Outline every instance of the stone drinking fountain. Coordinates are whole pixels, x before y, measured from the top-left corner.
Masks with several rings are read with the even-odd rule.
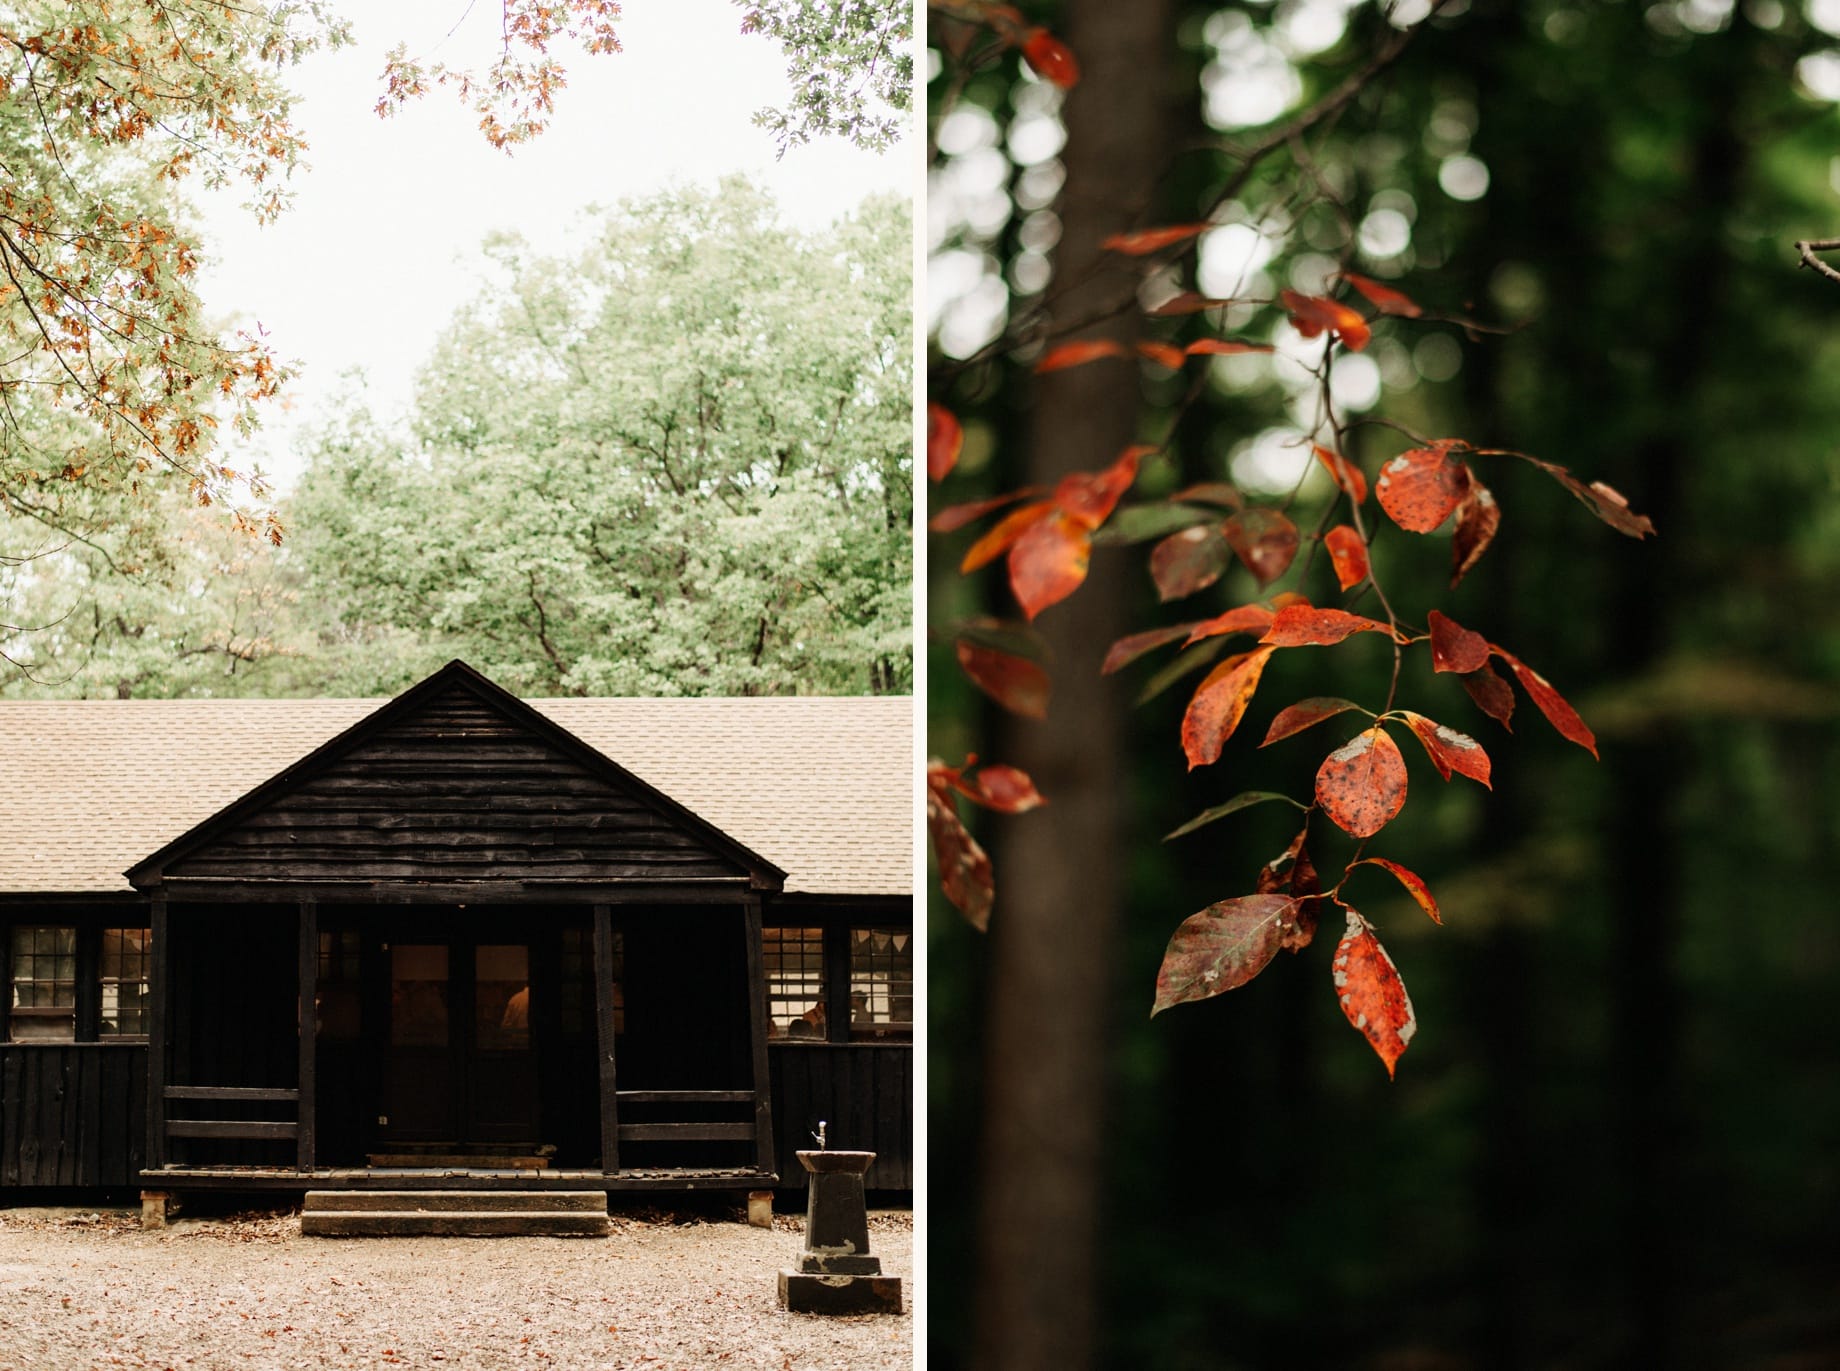
[[[778,1281],[779,1303],[790,1311],[823,1314],[900,1313],[901,1307],[901,1278],[882,1274],[880,1259],[870,1253],[863,1177],[876,1156],[875,1152],[827,1149],[827,1124],[821,1120],[817,1134],[818,1150],[801,1150],[796,1155],[808,1174],[808,1203],[803,1250],[797,1269],[781,1270]]]

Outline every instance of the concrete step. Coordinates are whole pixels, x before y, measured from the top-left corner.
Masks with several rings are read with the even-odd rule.
[[[362,1212],[468,1212],[562,1212],[607,1215],[607,1197],[605,1191],[525,1190],[418,1189],[414,1190],[316,1190],[307,1192],[304,1208],[307,1213]]]
[[[606,1237],[610,1228],[606,1213],[560,1212],[455,1211],[435,1212],[391,1211],[334,1212],[303,1212],[300,1227],[304,1236],[337,1237],[391,1237],[430,1236],[505,1237],[518,1236]]]

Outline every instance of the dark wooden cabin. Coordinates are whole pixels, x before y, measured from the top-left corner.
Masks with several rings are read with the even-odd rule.
[[[614,1190],[803,1187],[791,1155],[825,1119],[830,1145],[876,1150],[871,1189],[912,1189],[912,721],[907,699],[519,700],[457,661],[393,700],[0,701],[0,1201],[44,1188],[235,1189],[413,1185],[417,1169],[518,1170],[518,1184]]]

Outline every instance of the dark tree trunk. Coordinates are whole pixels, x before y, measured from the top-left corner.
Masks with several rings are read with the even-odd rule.
[[[1094,1361],[1096,1284],[1111,969],[1117,959],[1124,698],[1097,672],[1105,647],[1123,631],[1123,596],[1101,550],[1095,576],[1069,601],[1046,611],[1038,624],[1051,649],[1056,693],[1048,722],[1016,725],[999,754],[1030,772],[1049,801],[1049,809],[1006,825],[996,860],[998,895],[992,924],[975,1365],[993,1371],[1080,1371]],[[1081,60],[1084,76],[1066,100],[1068,139],[1059,265],[1077,275],[1098,257],[1102,237],[1127,227],[1151,195],[1165,118],[1158,73],[1169,69],[1169,0],[1069,0],[1060,30]],[[1037,386],[1026,480],[1050,485],[1068,471],[1099,469],[1133,441],[1140,400],[1136,368],[1109,365],[1050,375]],[[1057,301],[1057,318],[1074,319],[1118,298],[1121,277],[1112,272],[1074,286]],[[1133,337],[1137,321],[1127,314],[1090,336]]]

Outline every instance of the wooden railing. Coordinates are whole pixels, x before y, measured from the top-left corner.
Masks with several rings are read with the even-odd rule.
[[[751,1141],[756,1137],[756,1124],[752,1120],[745,1122],[655,1122],[618,1125],[618,1138],[622,1141]],[[731,1104],[753,1106],[755,1099],[754,1091],[640,1091],[616,1091],[617,1102],[623,1107],[630,1104]]]
[[[251,1139],[266,1140],[296,1139],[299,1132],[298,1121],[168,1119],[164,1125],[167,1138]],[[292,1103],[298,1108],[299,1093],[296,1089],[270,1088],[192,1086],[166,1086],[163,1092],[165,1101],[265,1102]]]

